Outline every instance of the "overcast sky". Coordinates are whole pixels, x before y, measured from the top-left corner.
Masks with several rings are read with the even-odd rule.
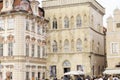
[[[106,28],[106,18],[107,18],[111,15],[113,14],[114,9],[119,8],[120,10],[120,0],[97,0],[105,9],[106,13],[104,17],[104,25]],[[42,0],[38,0],[40,1],[40,5]]]

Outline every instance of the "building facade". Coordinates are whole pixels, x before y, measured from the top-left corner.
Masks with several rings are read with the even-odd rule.
[[[106,44],[107,48],[106,46],[107,50],[107,62],[108,64],[107,69],[109,69],[114,70],[119,68],[120,66],[120,36],[119,38],[120,30],[120,8],[119,10],[118,8],[114,10],[113,16],[108,17],[107,22],[107,31],[106,38],[106,42],[107,46]]]
[[[82,71],[87,75],[97,75],[101,74],[104,69],[105,65],[105,35],[103,31],[103,16],[105,12],[104,8],[96,1],[94,0],[44,0],[42,4],[45,11],[45,16],[49,21],[48,28],[48,35],[49,33],[47,40],[47,52],[48,56],[47,61],[47,70],[48,74],[47,78],[56,77],[59,79],[63,76],[65,72],[74,71],[78,70]]]
[[[46,46],[45,47],[46,41],[45,43],[46,35],[46,27],[47,22],[44,18],[44,11],[43,9],[38,7],[39,3],[37,0],[0,0],[0,62],[1,60],[0,67],[0,74],[2,78],[2,80],[4,80],[6,76],[6,72],[9,71],[11,72],[11,79],[14,80],[33,80],[45,78],[46,60],[46,54],[45,50]]]

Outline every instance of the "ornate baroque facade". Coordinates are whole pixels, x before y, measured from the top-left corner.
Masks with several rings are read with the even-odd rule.
[[[104,8],[96,1],[94,0],[44,0],[43,3],[43,7],[45,11],[45,16],[49,21],[49,25],[48,23],[49,28],[48,33],[49,31],[49,36],[47,40],[47,52],[48,56],[47,60],[47,64],[48,78],[52,77],[56,77],[59,79],[63,76],[65,72],[79,70],[83,71],[87,76],[87,74],[92,75],[97,75],[101,74],[104,69],[105,65],[105,35],[103,29],[103,16],[105,12]]]
[[[11,72],[11,79],[14,80],[33,80],[45,78],[46,60],[46,54],[45,50],[46,46],[45,47],[46,41],[45,43],[46,35],[46,27],[47,22],[44,18],[44,11],[43,9],[38,7],[39,3],[38,1],[34,0],[0,0],[0,59],[1,63],[0,68],[0,75],[2,78],[2,80],[4,80],[6,75],[6,72],[9,71]]]

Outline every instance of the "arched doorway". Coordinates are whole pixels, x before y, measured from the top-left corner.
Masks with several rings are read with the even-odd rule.
[[[70,71],[71,67],[71,65],[69,61],[67,60],[63,62],[63,72],[65,73]]]

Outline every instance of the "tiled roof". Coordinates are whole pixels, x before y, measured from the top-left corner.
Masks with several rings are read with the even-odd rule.
[[[28,1],[29,5],[28,9],[25,11],[31,12],[32,14],[32,10],[30,5],[30,1],[28,0],[14,0],[13,6],[13,10],[16,10],[14,9],[22,7],[21,2],[22,1]],[[44,16],[44,10],[41,8],[39,8],[39,16]],[[0,12],[3,6],[3,0],[0,0]],[[42,14],[43,15],[40,14],[41,12]]]

